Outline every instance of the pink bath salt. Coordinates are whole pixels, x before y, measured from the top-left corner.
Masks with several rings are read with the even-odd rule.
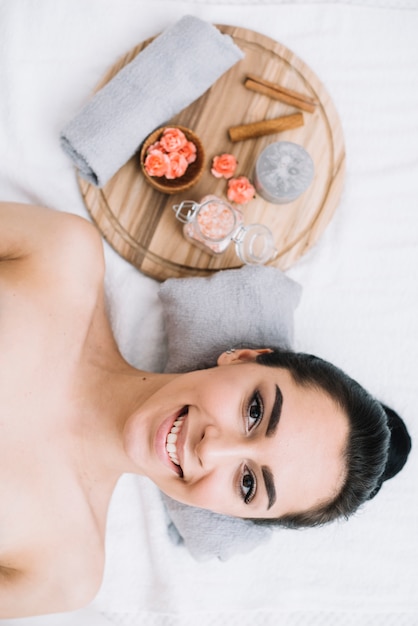
[[[203,249],[211,251],[216,254],[222,253],[226,248],[229,242],[227,244],[223,243],[221,244],[217,242],[209,242],[202,236],[196,231],[194,226],[191,222],[184,225],[184,234],[195,242],[200,242],[196,244]]]
[[[204,237],[213,240],[222,240],[230,234],[235,225],[235,220],[234,215],[231,209],[216,202],[210,202],[200,208],[197,218],[197,220],[200,231]]]

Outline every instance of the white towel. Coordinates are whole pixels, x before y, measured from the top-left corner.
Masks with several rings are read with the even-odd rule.
[[[85,106],[81,111],[64,129],[61,135],[61,144],[78,168],[82,177],[99,187],[103,186],[133,155],[150,132],[162,125],[205,92],[221,75],[242,58],[243,54],[228,35],[223,35],[216,27],[193,16],[185,16],[159,36],[113,77]]]

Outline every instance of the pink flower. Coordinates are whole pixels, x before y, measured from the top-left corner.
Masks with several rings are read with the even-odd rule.
[[[147,150],[147,154],[151,152],[149,151],[155,150],[159,150],[163,152],[165,152],[165,151],[161,145],[160,141],[157,141],[150,145]]]
[[[227,179],[231,178],[234,174],[237,166],[237,159],[231,154],[225,153],[220,155],[213,158],[211,171],[212,175],[218,178],[223,177]]]
[[[227,196],[229,200],[238,204],[242,204],[246,203],[252,199],[255,195],[255,189],[246,176],[241,176],[237,178],[233,178],[228,181],[228,185]]]
[[[169,164],[165,176],[168,179],[173,179],[181,177],[186,171],[188,166],[188,162],[184,156],[178,152],[171,152],[166,156],[168,156]]]
[[[170,165],[170,161],[168,156],[159,149],[152,149],[148,151],[148,152],[144,162],[144,166],[146,171],[149,176],[160,177],[164,176],[168,170]]]
[[[184,133],[180,129],[176,128],[166,128],[163,133],[160,139],[160,143],[163,149],[168,153],[173,152],[177,152],[183,148],[184,148],[187,143],[187,139]]]
[[[193,142],[188,140],[184,132],[178,128],[170,127],[164,129],[159,139],[149,146],[146,152],[146,156],[144,162],[144,169],[148,175],[160,177],[164,176],[168,179],[178,178],[184,175],[189,164],[193,163],[197,157],[197,147]]]
[[[191,141],[187,141],[185,145],[179,150],[178,149],[179,154],[183,155],[186,159],[187,163],[189,164],[193,163],[196,159],[197,158],[196,151],[197,153],[196,145],[192,142]]]

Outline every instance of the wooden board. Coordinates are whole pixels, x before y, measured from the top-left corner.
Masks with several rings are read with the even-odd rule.
[[[272,264],[285,270],[306,252],[318,239],[333,215],[342,191],[345,167],[344,139],[338,115],[331,99],[318,78],[306,64],[283,45],[265,36],[250,30],[231,26],[218,26],[222,32],[230,34],[245,54],[245,58],[223,75],[209,90],[171,120],[194,130],[202,140],[207,154],[207,168],[199,183],[185,194],[168,196],[150,188],[141,173],[137,155],[124,165],[103,188],[99,189],[79,178],[79,184],[88,210],[105,238],[119,254],[143,272],[159,280],[174,277],[209,274],[220,269],[239,267],[241,263],[232,244],[221,257],[213,257],[185,240],[182,234],[182,226],[176,219],[172,206],[182,200],[199,200],[209,192],[226,198],[226,181],[216,179],[209,173],[212,157],[223,152],[232,152],[239,161],[237,175],[242,174],[252,178],[256,157],[266,145],[279,140],[293,141],[304,146],[313,158],[315,169],[314,181],[306,192],[292,203],[284,205],[271,204],[259,196],[243,207],[245,224],[264,223],[273,231],[278,254]],[[304,126],[274,135],[232,143],[227,134],[228,127],[298,112],[295,108],[246,89],[243,84],[247,74],[255,74],[316,99],[319,103],[314,113],[304,113]],[[110,80],[116,73],[148,44],[149,40],[137,46],[110,69],[98,88]]]

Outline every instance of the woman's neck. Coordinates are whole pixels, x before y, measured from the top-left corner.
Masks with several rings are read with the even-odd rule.
[[[135,466],[124,450],[123,437],[125,425],[131,415],[138,412],[145,401],[170,379],[170,375],[152,373],[137,369],[129,365],[116,348],[94,353],[84,364],[78,379],[77,404],[73,426],[76,457],[80,479],[96,503],[92,506],[106,509],[117,482],[123,473],[146,474],[146,467]]]
[[[76,367],[76,374],[72,398],[73,405],[71,429],[72,453],[82,485],[92,502],[92,506],[101,510],[107,507],[117,482],[123,473],[146,473],[146,467],[135,466],[124,450],[123,435],[126,422],[133,413],[137,413],[146,400],[171,378],[170,375],[151,373],[133,368],[121,355],[112,332],[108,318],[103,297],[98,299],[98,306],[92,318],[81,353],[80,360]]]

